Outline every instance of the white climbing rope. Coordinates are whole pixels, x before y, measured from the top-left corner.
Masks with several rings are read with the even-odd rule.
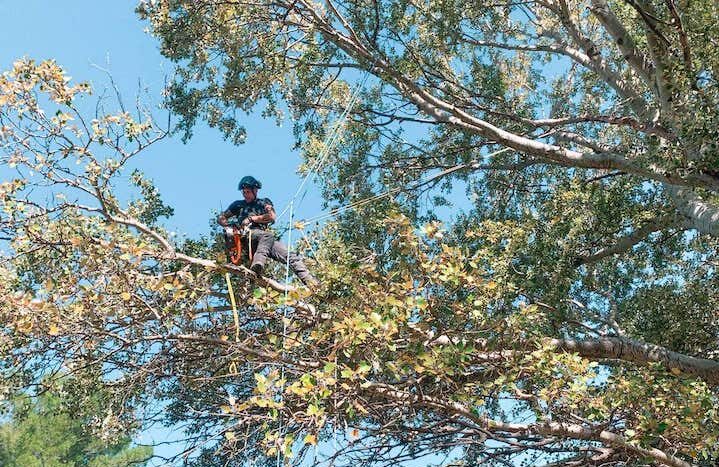
[[[345,123],[349,114],[354,107],[358,99],[361,90],[364,86],[369,76],[369,72],[365,71],[362,78],[357,84],[352,92],[344,110],[331,129],[326,139],[323,147],[314,163],[306,173],[289,203],[277,217],[278,220],[289,210],[290,204],[294,202],[300,194],[311,176],[318,172],[330,154],[343,132],[341,130]],[[301,198],[304,199],[304,192]]]
[[[290,257],[293,249],[292,240],[292,235],[294,228],[294,212],[297,199],[309,179],[313,174],[317,173],[328,157],[342,133],[341,130],[348,116],[358,99],[360,91],[364,86],[370,72],[365,72],[362,78],[355,87],[342,114],[331,130],[323,148],[316,161],[305,176],[287,206],[277,217],[279,220],[289,209],[289,222],[290,226],[288,231],[287,254],[285,269],[285,283],[289,283]],[[287,329],[287,306],[288,290],[285,290],[285,303],[283,310],[282,353],[284,357],[285,344]],[[278,445],[276,461],[276,467],[280,467],[281,461],[281,446]],[[283,424],[282,416],[280,415],[278,431],[278,442],[279,442]],[[280,364],[280,379],[284,382],[284,378],[285,371],[284,364]],[[284,384],[280,387],[279,397],[281,403],[283,400]],[[306,192],[306,188],[300,200],[302,201]]]

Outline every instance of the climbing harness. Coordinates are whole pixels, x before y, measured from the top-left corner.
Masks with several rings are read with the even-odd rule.
[[[225,236],[226,250],[229,262],[235,265],[239,265],[242,260],[242,241],[243,237],[248,237],[248,250],[250,261],[252,257],[251,231],[247,225],[243,227],[233,224],[225,227]],[[229,272],[225,272],[225,279],[232,308],[235,327],[235,341],[239,341],[239,319],[237,305],[233,288]],[[236,372],[236,366],[233,361],[233,363]]]

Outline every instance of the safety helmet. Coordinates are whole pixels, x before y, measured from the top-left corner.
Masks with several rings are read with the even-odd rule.
[[[243,187],[255,188],[259,189],[262,188],[262,184],[258,180],[251,176],[244,176],[240,181],[238,185],[238,190],[242,190]]]

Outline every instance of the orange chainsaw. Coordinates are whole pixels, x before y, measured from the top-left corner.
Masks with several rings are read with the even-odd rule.
[[[224,227],[224,233],[226,249],[229,262],[235,265],[239,265],[242,260],[242,239],[247,237],[250,231],[249,226],[241,226],[234,224]]]

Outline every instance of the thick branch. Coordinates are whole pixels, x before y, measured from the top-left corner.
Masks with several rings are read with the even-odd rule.
[[[221,264],[215,261],[198,258],[178,253],[168,240],[159,233],[140,221],[132,218],[112,215],[105,211],[103,213],[106,217],[110,221],[132,227],[156,240],[162,246],[165,251],[163,255],[161,255],[163,259],[177,260],[189,264],[200,266],[211,269],[227,271],[237,275],[241,275],[250,280],[254,280],[264,283],[274,290],[281,292],[289,292],[294,290],[295,288],[278,282],[272,279],[264,277],[258,278],[256,274],[243,266],[237,266],[230,264]],[[305,305],[305,307],[311,307],[311,305]],[[308,309],[305,311],[312,311]]]
[[[697,377],[714,386],[719,385],[719,362],[712,360],[693,357],[669,350],[663,347],[638,341],[633,339],[622,337],[608,337],[604,338],[578,340],[572,339],[553,339],[548,343],[559,351],[575,352],[584,357],[594,359],[615,359],[643,364],[654,363],[659,363],[667,369],[678,369],[683,373]]]
[[[174,255],[165,256],[165,259],[177,260],[186,263],[211,269],[230,272],[230,273],[243,276],[249,280],[258,280],[265,283],[275,290],[282,292],[295,290],[294,288],[277,282],[272,279],[264,277],[258,278],[254,272],[243,266],[239,265],[235,265],[228,263],[223,264],[215,261],[194,257],[176,252]]]
[[[712,360],[688,356],[657,345],[645,343],[626,337],[605,337],[593,339],[550,339],[547,344],[558,351],[575,352],[584,358],[599,360],[618,360],[640,364],[660,363],[668,372],[674,369],[698,378],[713,386],[719,386],[719,362]],[[536,350],[536,344],[529,342],[517,342],[513,349],[489,349],[485,341],[478,341],[474,343],[478,350],[477,357],[480,361],[503,361]],[[433,339],[428,339],[427,345],[431,346],[452,344],[456,341],[445,334]]]
[[[669,187],[668,192],[670,197],[678,208],[679,212],[686,220],[686,226],[695,229],[704,234],[715,236],[719,235],[719,207],[703,200],[689,189],[676,187]]]
[[[592,11],[615,41],[624,58],[635,72],[643,79],[646,84],[651,86],[653,83],[652,74],[653,72],[651,62],[646,56],[638,50],[634,42],[629,34],[611,10],[606,0],[592,0]]]

